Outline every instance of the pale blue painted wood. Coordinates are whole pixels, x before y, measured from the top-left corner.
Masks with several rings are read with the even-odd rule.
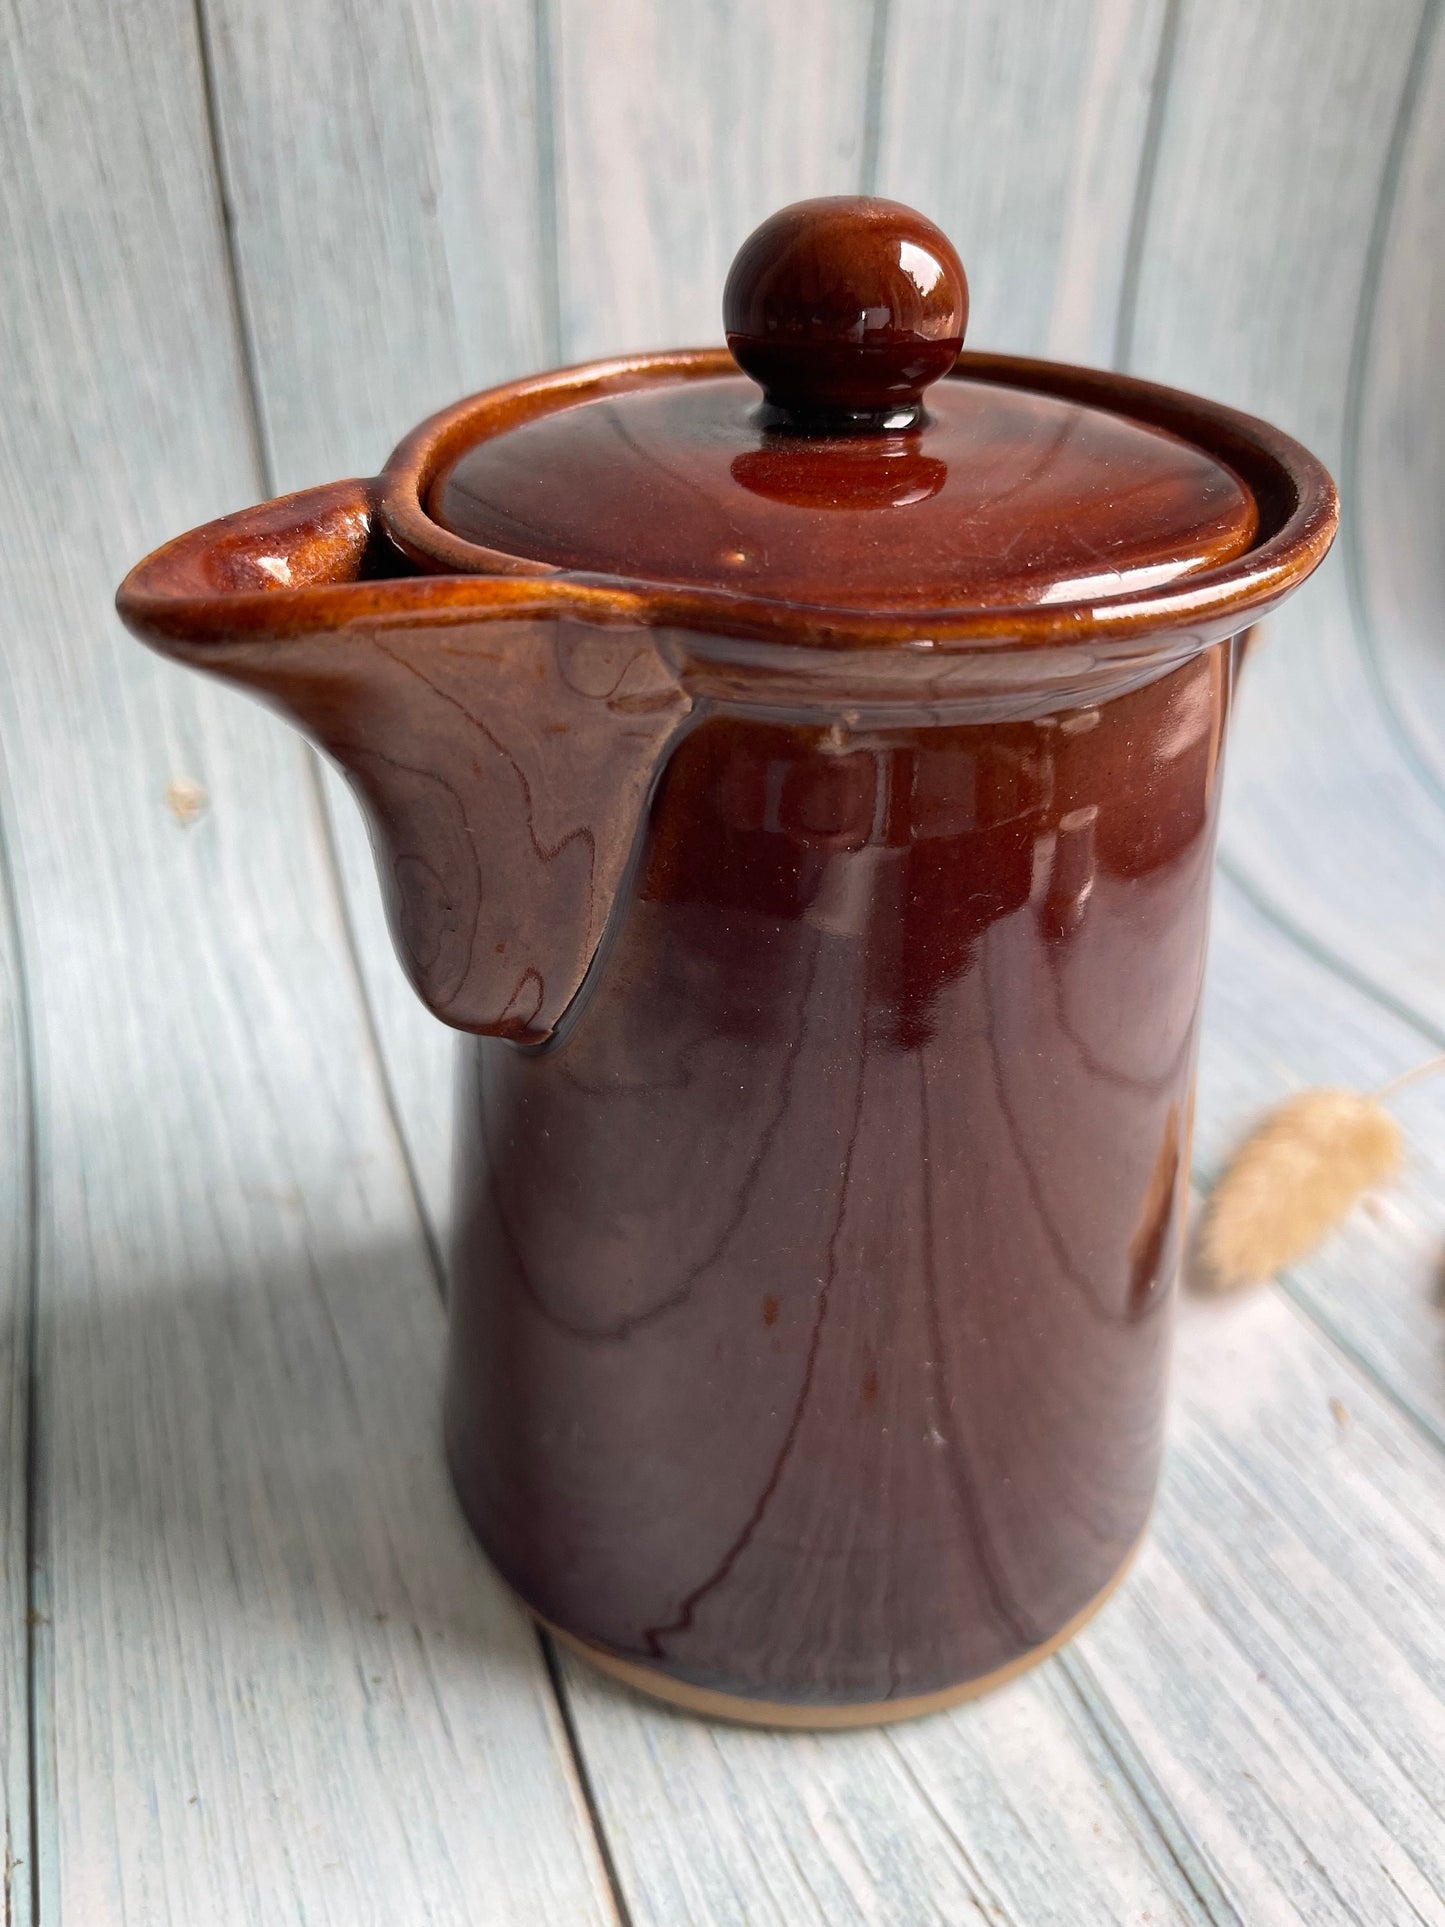
[[[548,308],[550,189],[539,167],[537,125],[547,106],[537,72],[535,10],[529,0],[442,0],[380,8],[355,0],[282,8],[267,0],[205,0],[216,117],[240,288],[272,481],[278,492],[347,474],[374,474],[406,428],[458,396],[553,359],[555,326]]]
[[[1219,1173],[1232,1150],[1267,1108],[1311,1084],[1371,1090],[1432,1058],[1435,1039],[1380,1006],[1288,941],[1228,879],[1220,879],[1216,892],[1195,1137],[1195,1172],[1206,1187]],[[1402,1091],[1389,1101],[1407,1134],[1409,1153],[1402,1181],[1353,1217],[1306,1265],[1288,1275],[1282,1286],[1340,1348],[1445,1448],[1445,1304],[1440,1296],[1445,1255],[1445,1076],[1443,1072]]]
[[[1396,121],[1436,0],[1384,0],[1366,9],[1346,0],[1290,0],[1269,8],[1211,2],[1184,5],[1149,211],[1129,365],[1261,412],[1302,436],[1339,472],[1349,457],[1349,405],[1381,196],[1392,194]],[[1378,697],[1349,588],[1348,535],[1313,582],[1271,624],[1245,678],[1231,750],[1225,857],[1301,937],[1437,1029],[1445,1003],[1445,819],[1406,757]]]
[[[121,20],[92,8],[21,6],[10,11],[0,72],[0,256],[6,261],[6,299],[0,303],[0,362],[8,372],[0,409],[0,606],[5,607],[6,666],[0,734],[5,838],[29,945],[35,1056],[41,1288],[56,1269],[55,1198],[84,1180],[84,1166],[62,1169],[53,1122],[66,1097],[53,1043],[57,998],[61,1000],[60,1041],[72,1040],[69,1081],[83,1115],[106,1104],[103,1065],[87,1066],[66,1023],[78,979],[89,978],[96,1017],[104,1024],[106,979],[122,979],[129,961],[112,950],[86,896],[86,842],[122,776],[100,738],[78,721],[94,698],[86,656],[109,631],[110,573],[143,532],[157,537],[171,520],[239,504],[253,483],[233,344],[204,311],[203,290],[225,302],[224,268],[214,210],[185,172],[199,152],[195,98],[160,94],[144,127],[131,114],[109,129],[91,111],[92,72],[168,71],[186,42],[180,9]],[[47,1398],[51,1355],[38,1356],[35,1624],[36,1859],[27,1840],[23,1873],[43,1919],[56,1919],[63,1882],[60,1832],[87,1834],[110,1762],[62,1817],[56,1801],[83,1780],[81,1728],[66,1724],[66,1708],[119,1692],[123,1674],[105,1664],[106,1626],[71,1616],[72,1596],[61,1591],[63,1623],[57,1630],[51,1506],[60,1501]],[[148,363],[136,327],[137,288],[167,285],[177,244],[186,250],[184,285],[161,334],[169,366]],[[164,725],[151,758],[158,806],[166,763],[184,770],[187,742]],[[102,903],[123,888],[124,853],[117,847],[110,876],[97,879]],[[70,761],[89,765],[90,808],[68,788]],[[37,814],[64,828],[47,850],[33,832]],[[40,746],[58,735],[67,740],[66,758],[52,766]],[[140,1113],[145,1079],[112,1096]],[[23,1749],[6,1752],[6,1779],[29,1770]],[[182,180],[172,179],[162,157],[182,159]],[[48,920],[36,915],[42,889],[54,907]],[[123,688],[111,687],[110,708],[123,714]],[[125,218],[139,204],[153,214],[141,223]],[[112,168],[119,197],[100,187]]]
[[[554,25],[555,137],[563,355],[569,360],[636,349],[720,341],[721,290],[731,258],[749,231],[777,206],[808,195],[858,192],[875,0],[695,0],[683,7],[661,0],[547,0]]]
[[[544,131],[552,110],[542,10],[530,0],[440,0],[381,9],[349,0],[280,9],[268,0],[206,0],[216,121],[232,215],[234,254],[271,490],[357,473],[374,474],[410,425],[457,396],[557,360],[552,180]],[[385,1057],[388,1082],[434,1247],[440,1247],[447,1215],[453,1040],[419,1005],[394,964],[364,830],[350,794],[329,770],[322,779],[352,941]]]
[[[13,855],[39,1066],[39,1373],[37,1706],[40,1920],[97,1926],[182,1923],[613,1920],[610,1897],[535,1634],[481,1560],[459,1520],[435,1443],[442,1314],[349,966],[304,753],[263,711],[147,655],[118,631],[110,601],[122,570],[157,539],[258,493],[191,7],[157,0],[115,9],[91,0],[25,3],[8,17],[0,80],[0,244],[9,272],[0,317],[0,585],[8,648],[0,696],[6,846]],[[178,778],[202,786],[207,806],[192,819],[166,800]]]
[[[8,857],[0,841],[0,1918],[28,1922],[32,1915],[31,1815],[29,1721],[29,1616],[27,1482],[30,1413],[33,1135],[27,1008]]]
[[[1279,422],[1336,467],[1341,456],[1350,358],[1374,215],[1398,104],[1415,50],[1422,0],[1377,0],[1367,8],[1345,0],[1284,0],[1266,9],[1244,0],[1182,0],[1173,56],[1164,87],[1159,143],[1142,229],[1142,251],[1125,358],[1141,374],[1184,381],[1245,408],[1272,409]]]
[[[1359,346],[1354,455],[1344,476],[1355,505],[1349,560],[1364,645],[1404,752],[1416,761],[1438,808],[1445,808],[1445,382],[1440,375],[1441,345],[1445,338],[1445,35],[1438,1],[1429,14],[1400,128],[1397,186],[1379,219],[1379,265]]]
[[[1221,1303],[1190,1302],[1181,1321],[1169,1463],[1152,1534],[1134,1580],[1061,1662],[1105,1694],[1237,1915],[1249,1927],[1300,1922],[1440,1923],[1445,1920],[1445,1661],[1439,1630],[1445,1606],[1445,1541],[1441,1457],[1277,1292],[1263,1292]]]
[[[1169,8],[1168,0],[1092,0],[1062,8],[1046,0],[994,0],[963,6],[952,0],[892,0],[885,54],[877,190],[923,208],[944,227],[962,253],[970,283],[969,345],[1102,364],[1112,357],[1131,228],[1130,219]]]
[[[458,1041],[454,1033],[436,1021],[415,996],[397,960],[385,920],[370,843],[355,800],[340,774],[313,756],[310,777],[320,794],[332,865],[340,885],[347,942],[365,993],[367,1028],[383,1070],[386,1099],[422,1219],[436,1285],[443,1283],[451,1208],[452,1084]]]
[[[678,1716],[647,1705],[569,1658],[564,1664],[577,1719],[585,1724],[601,1813],[637,1927],[708,1923],[708,1927],[915,1927],[915,1923],[989,1923],[989,1927],[1075,1927],[1075,1923],[1204,1922],[1212,1918],[1063,1674],[1054,1665],[962,1711],[893,1729],[823,1735],[758,1732]]]

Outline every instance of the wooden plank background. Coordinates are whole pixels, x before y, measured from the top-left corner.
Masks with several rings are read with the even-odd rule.
[[[1445,44],[1436,0],[459,0],[125,0],[13,0],[0,25],[0,592],[7,657],[0,697],[0,1765],[7,1923],[746,1922],[1445,1921],[1445,1324],[1437,1288],[1445,1230],[1445,1086],[1422,1083],[1400,1100],[1414,1155],[1399,1190],[1271,1291],[1185,1316],[1168,1473],[1152,1543],[1116,1605],[1064,1656],[979,1708],[895,1732],[816,1738],[735,1732],[651,1709],[547,1651],[493,1581],[453,1510],[435,1444],[451,1041],[410,999],[385,943],[364,838],[342,787],[267,715],[147,657],[118,633],[108,602],[123,568],[163,536],[271,491],[373,469],[412,421],[459,393],[559,359],[716,337],[720,284],[736,243],[769,208],[805,193],[873,188],[916,202],[948,226],[971,272],[975,343],[1130,367],[1254,408],[1308,439],[1343,479],[1348,513],[1338,552],[1251,658],[1235,739],[1201,1078],[1196,1177],[1205,1190],[1244,1120],[1305,1081],[1375,1084],[1445,1046]]]

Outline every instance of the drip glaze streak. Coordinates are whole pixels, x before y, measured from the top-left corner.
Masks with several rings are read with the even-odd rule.
[[[532,788],[524,763],[470,706],[439,686],[415,661],[407,661],[380,641],[376,646],[404,671],[423,683],[437,699],[455,708],[514,775],[521,794],[526,835],[538,864],[551,866],[575,843],[586,851],[585,915],[590,928],[596,918],[596,839],[589,825],[579,825],[548,847],[536,835],[536,816]],[[536,1008],[540,1008],[544,986],[536,968],[527,967],[503,1005],[504,1012],[514,1011],[519,993],[527,981],[535,981],[539,994]],[[460,792],[455,798],[461,821],[475,844],[480,828],[468,821],[466,792]],[[480,912],[482,899],[481,882],[478,871],[473,926],[475,936],[475,914]]]
[[[1187,1031],[1183,1034],[1174,1055],[1157,1074],[1149,1078],[1136,1077],[1111,1065],[1098,1054],[1076,1030],[1065,1008],[1063,979],[1050,959],[1050,966],[1053,985],[1053,1016],[1059,1030],[1075,1047],[1080,1060],[1092,1074],[1108,1082],[1145,1092],[1157,1092],[1174,1087],[1186,1073],[1194,1038]]]
[[[780,1449],[747,1522],[712,1573],[683,1600],[676,1618],[668,1625],[643,1631],[643,1648],[649,1658],[664,1659],[667,1655],[665,1637],[691,1629],[697,1605],[726,1580],[755,1534],[776,1491],[795,1443],[812,1388],[822,1334],[837,1268],[838,1243],[848,1205],[851,1175],[861,1126],[868,1057],[865,1048],[857,1080],[857,1097],[843,1162],[837,1211],[828,1247],[827,1269],[820,1281],[815,1315],[799,1390]]]
[[[284,650],[245,634],[196,651],[195,661],[264,695],[341,765],[368,818],[392,932],[412,984],[433,1011],[456,1027],[533,1043],[549,1038],[591,969],[636,850],[646,799],[670,740],[687,725],[692,705],[649,635],[505,617],[488,622],[363,622],[353,632],[295,637]],[[258,512],[257,549],[275,548],[266,513]]]
[[[987,1045],[998,1108],[1036,1219],[1052,1250],[1058,1271],[1090,1304],[1094,1314],[1103,1319],[1131,1323],[1168,1303],[1164,1293],[1150,1298],[1142,1314],[1131,1299],[1117,1308],[1111,1307],[1089,1277],[1077,1267],[1071,1254],[1071,1240],[1055,1221],[1044,1187],[1044,1182],[1010,1098],[1007,1066],[1001,1061],[988,968],[985,963],[981,973],[985,1004],[991,1018],[987,1031]]]
[[[530,1054],[479,1041],[463,1084],[447,1440],[459,1490],[488,1551],[525,1600],[565,1631],[702,1687],[797,1704],[921,1695],[1004,1666],[1043,1643],[1108,1584],[1142,1531],[1155,1481],[1178,1215],[1178,1115],[1190,1071],[1228,681],[1210,651],[1151,683],[1105,699],[1090,730],[1061,730],[1056,718],[853,731],[708,713],[672,749],[605,971],[562,1038]],[[1086,878],[1058,824],[1096,811]],[[1078,905],[1059,921],[1059,864]]]
[[[403,788],[436,787],[465,823],[465,805],[461,793],[442,776],[432,770],[378,750],[366,744],[338,738],[329,747],[361,794],[371,791],[387,794]],[[406,852],[392,858],[390,882],[396,901],[405,902],[409,885],[419,876],[434,897],[445,896],[450,903],[469,901],[470,907],[460,951],[465,958],[476,952],[484,893],[480,865],[474,854],[470,874],[471,890],[458,890],[455,872],[446,877],[416,852]],[[410,922],[402,922],[403,912],[398,915],[397,939],[400,946],[416,969],[418,947]],[[431,985],[433,1001],[444,1009],[456,984],[436,978]],[[500,1007],[504,1013],[512,1009],[520,983],[504,999]]]
[[[585,1340],[606,1343],[620,1342],[686,1302],[696,1286],[718,1264],[747,1215],[749,1204],[791,1100],[794,1068],[802,1046],[816,973],[817,947],[798,1004],[798,1023],[794,1038],[787,1049],[776,1105],[760,1133],[756,1150],[745,1172],[731,1213],[710,1250],[689,1269],[676,1289],[644,1309],[616,1322],[598,1325],[564,1317],[547,1303],[535,1287],[508,1219],[506,1201],[497,1188],[494,1176],[488,1177],[496,1220],[521,1288],[533,1302],[539,1315],[559,1330]],[[479,1094],[483,1144],[496,1142],[487,1129],[485,1094]],[[685,1066],[681,1076],[666,1088],[686,1094],[692,1082]],[[573,1088],[592,1097],[604,1095],[603,1089],[573,1081]],[[772,1314],[764,1319],[770,1326],[777,1321],[776,1299],[768,1299]],[[485,1168],[492,1173],[495,1161],[488,1157]],[[704,1047],[699,1041],[687,1056]]]
[[[954,1486],[965,1533],[974,1551],[995,1614],[1010,1629],[1022,1650],[1041,1643],[1052,1629],[1035,1626],[1012,1598],[970,1477],[966,1454],[951,1433],[953,1419],[944,1378],[945,1341],[938,1300],[938,1282],[933,1226],[933,1159],[926,1059],[921,1051],[917,1055],[922,1153],[925,1194],[923,1220],[926,1289],[930,1338],[928,1399],[931,1431],[941,1439]],[[890,1690],[896,1696],[897,1680],[892,1678]]]

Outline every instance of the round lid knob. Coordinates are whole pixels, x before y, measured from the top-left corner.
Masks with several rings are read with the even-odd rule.
[[[912,209],[884,199],[839,196],[798,202],[772,215],[743,242],[724,285],[723,312],[728,345],[739,366],[760,385],[779,425],[826,432],[908,428],[922,419],[922,390],[949,371],[961,349],[968,313],[968,283],[958,255],[940,228]]]

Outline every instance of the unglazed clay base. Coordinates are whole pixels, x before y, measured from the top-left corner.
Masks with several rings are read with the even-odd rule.
[[[654,1668],[611,1653],[533,1613],[533,1617],[567,1647],[597,1669],[640,1693],[705,1717],[758,1726],[801,1729],[843,1729],[903,1721],[942,1711],[995,1690],[1058,1651],[1092,1619],[1123,1582],[1144,1539],[1140,1536],[1111,1580],[1089,1603],[1044,1643],[989,1673],[928,1694],[852,1704],[806,1704],[755,1699],[688,1684]]]

